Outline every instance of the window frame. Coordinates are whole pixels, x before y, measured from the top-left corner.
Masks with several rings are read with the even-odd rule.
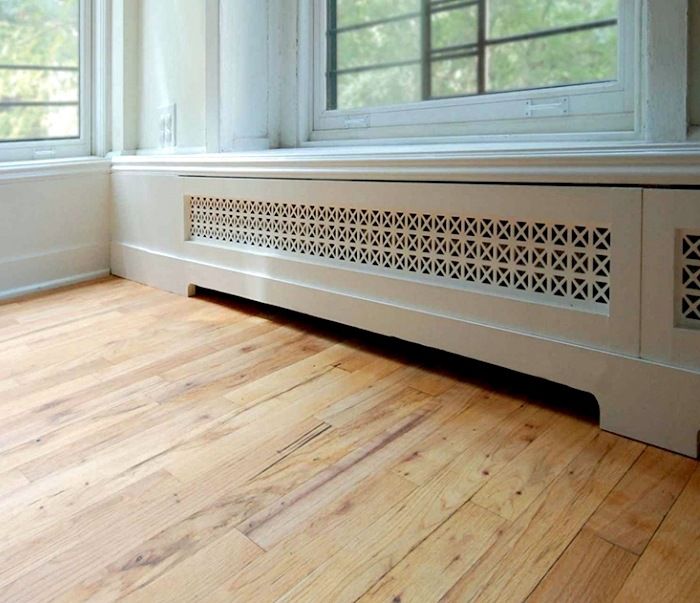
[[[321,144],[335,142],[395,142],[403,140],[470,141],[487,141],[634,140],[640,137],[640,99],[642,32],[642,0],[620,0],[618,60],[619,78],[613,82],[584,84],[428,100],[404,104],[345,110],[326,110],[326,0],[311,0],[307,6],[307,15],[311,24],[308,31],[307,51],[300,53],[300,73],[310,80],[306,93],[311,105],[307,119],[308,144]],[[525,114],[528,106],[555,104],[566,98],[566,115],[529,116]],[[616,110],[604,111],[605,105],[613,106]]]
[[[93,0],[79,0],[80,35],[79,40],[79,136],[71,138],[59,138],[0,142],[0,161],[20,161],[38,159],[48,159],[87,156],[91,155],[93,140],[93,48],[94,44],[93,35],[93,22],[94,6]]]

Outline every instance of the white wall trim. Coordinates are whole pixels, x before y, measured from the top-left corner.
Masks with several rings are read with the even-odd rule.
[[[663,141],[670,142],[686,140],[688,131],[688,114],[687,105],[688,83],[688,0],[647,0],[644,14],[642,35],[644,44],[644,55],[642,81],[642,120],[645,138],[650,141]]]
[[[109,245],[105,242],[51,250],[27,256],[8,258],[0,262],[0,300],[40,290],[47,289],[102,276],[109,274]]]
[[[109,174],[111,169],[111,162],[106,159],[89,157],[85,158],[62,159],[41,161],[37,160],[29,161],[0,163],[0,184],[27,179],[41,179],[70,177],[81,174]]]
[[[174,156],[200,154],[207,153],[207,148],[204,146],[197,146],[195,147],[156,148],[142,148],[134,151],[133,155],[140,156]],[[113,157],[122,156],[122,157],[126,155],[113,155]]]
[[[93,51],[93,88],[92,133],[93,131],[92,151],[96,156],[105,157],[112,147],[112,91],[111,87],[112,69],[112,0],[95,0],[94,7],[94,18],[92,47]]]
[[[456,145],[428,145],[381,147],[340,147],[317,149],[290,149],[259,152],[181,156],[140,157],[128,156],[114,157],[112,168],[114,172],[159,172],[198,176],[287,178],[291,179],[386,180],[472,182],[652,185],[700,185],[700,144],[637,144],[578,147],[544,146],[500,147],[493,145],[478,148]]]

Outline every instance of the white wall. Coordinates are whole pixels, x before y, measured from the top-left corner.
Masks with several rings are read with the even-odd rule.
[[[689,29],[689,102],[690,122],[691,124],[700,126],[700,0],[690,0]]]
[[[156,149],[159,145],[159,108],[172,103],[176,103],[177,123],[177,147],[186,149],[206,147],[205,98],[205,0],[139,0],[139,12],[136,17],[139,41],[139,80],[138,115],[133,117],[138,123],[138,149]]]
[[[112,4],[111,77],[112,130],[111,135],[112,149],[115,153],[130,152],[138,147],[140,71],[139,0],[114,0]]]
[[[270,147],[269,132],[269,102],[271,89],[269,75],[268,52],[268,27],[269,13],[267,0],[227,0],[221,4],[221,32],[222,36],[221,57],[235,57],[235,60],[223,61],[221,67],[221,97],[222,101],[221,148],[225,151],[263,150]]]
[[[53,286],[106,274],[109,268],[109,174],[106,166],[97,171],[93,170],[82,173],[28,177],[24,174],[0,174],[0,299],[46,287]]]

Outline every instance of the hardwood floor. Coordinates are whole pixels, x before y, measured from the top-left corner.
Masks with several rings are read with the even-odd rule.
[[[385,601],[389,602],[472,601],[662,601],[700,601],[700,469],[695,461],[600,431],[585,413],[572,411],[583,398],[569,390],[447,355],[212,294],[188,300],[123,280],[111,279],[0,305],[0,600],[6,602],[75,601]]]

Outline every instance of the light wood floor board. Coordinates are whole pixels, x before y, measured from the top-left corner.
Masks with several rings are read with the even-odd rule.
[[[638,557],[632,553],[618,546],[604,540],[585,527],[576,537],[528,599],[528,603],[535,603],[545,601],[555,601],[563,603],[575,603],[583,601],[590,603],[603,603],[613,600],[627,578]]]
[[[0,304],[0,603],[94,601],[203,602],[212,603],[286,601],[314,602],[551,601],[700,601],[700,472],[698,462],[600,431],[585,406],[586,395],[453,356],[209,292],[187,299],[120,279],[110,278]]]
[[[696,468],[693,476],[650,542],[615,600],[618,603],[630,603],[646,601],[698,601],[700,592],[700,522],[698,518],[700,511],[700,469]]]
[[[643,453],[634,465],[588,522],[589,527],[606,540],[638,555],[642,553],[663,519],[690,478],[697,463],[692,460],[661,450],[649,447]]]

